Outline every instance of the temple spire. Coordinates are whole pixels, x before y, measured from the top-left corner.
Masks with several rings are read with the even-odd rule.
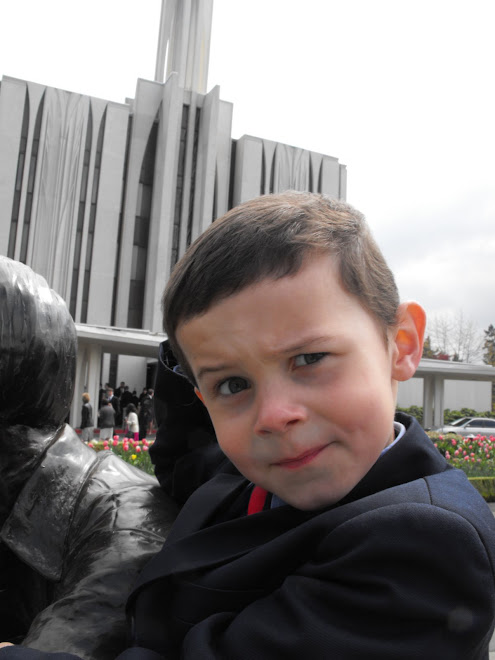
[[[162,0],[155,75],[155,81],[164,82],[172,72],[177,72],[179,76],[179,85],[184,88],[204,94],[207,90],[207,85],[209,58],[213,4],[213,0]]]

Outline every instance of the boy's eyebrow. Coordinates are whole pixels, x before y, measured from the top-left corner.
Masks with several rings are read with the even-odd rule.
[[[297,352],[298,351],[306,351],[311,348],[311,345],[325,340],[330,340],[334,338],[326,334],[321,336],[310,337],[298,340],[296,344],[292,344],[282,348],[274,352],[277,355],[283,355]],[[198,381],[202,379],[202,377],[208,374],[212,374],[226,370],[234,369],[234,366],[229,364],[217,364],[219,365],[205,366],[200,368],[196,376]]]
[[[320,336],[311,336],[298,341],[296,344],[292,344],[277,351],[278,354],[284,354],[291,353],[299,351],[306,351],[311,348],[311,345],[325,340],[327,341],[333,339],[333,337],[328,335],[324,335]]]
[[[220,364],[215,366],[206,366],[199,369],[196,378],[198,381],[202,379],[202,377],[208,374],[211,374],[225,370],[231,369],[232,366],[225,364]]]

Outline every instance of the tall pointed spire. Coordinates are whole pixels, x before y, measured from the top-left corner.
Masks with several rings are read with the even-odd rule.
[[[173,72],[177,72],[179,76],[179,86],[204,94],[207,90],[207,85],[209,58],[213,4],[213,0],[162,0],[158,45],[155,74],[155,81],[162,82]]]

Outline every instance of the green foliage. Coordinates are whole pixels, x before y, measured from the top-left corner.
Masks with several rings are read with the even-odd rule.
[[[488,418],[493,417],[491,411],[487,411],[481,412],[468,408],[463,408],[460,410],[456,410],[444,409],[444,423],[449,424],[455,420],[464,417],[486,417]]]
[[[416,418],[421,425],[423,422],[423,407],[417,406],[411,406],[407,408],[397,407],[396,409],[397,411],[405,413],[411,416]]]
[[[493,418],[495,415],[490,411],[479,412],[469,408],[463,408],[460,410],[451,410],[447,408],[444,411],[444,424],[450,424],[455,420],[464,417],[482,417]],[[423,408],[420,406],[412,406],[408,408],[397,407],[397,411],[403,412],[414,417],[422,424],[423,422]]]
[[[429,335],[425,337],[423,347],[422,358],[433,359],[435,359],[437,351],[434,350],[431,345],[431,340]]]
[[[478,491],[487,502],[495,502],[495,477],[469,477],[470,482]]]

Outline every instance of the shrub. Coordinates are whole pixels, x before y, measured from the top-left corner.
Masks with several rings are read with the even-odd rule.
[[[470,477],[469,479],[471,484],[474,486],[487,502],[495,502],[495,478],[491,477]]]
[[[490,411],[479,412],[469,408],[463,408],[460,410],[451,410],[447,408],[444,411],[444,424],[449,424],[456,419],[464,417],[487,417],[491,418],[495,417]],[[407,408],[397,407],[397,411],[403,412],[416,418],[420,424],[423,424],[423,406],[411,406]]]

